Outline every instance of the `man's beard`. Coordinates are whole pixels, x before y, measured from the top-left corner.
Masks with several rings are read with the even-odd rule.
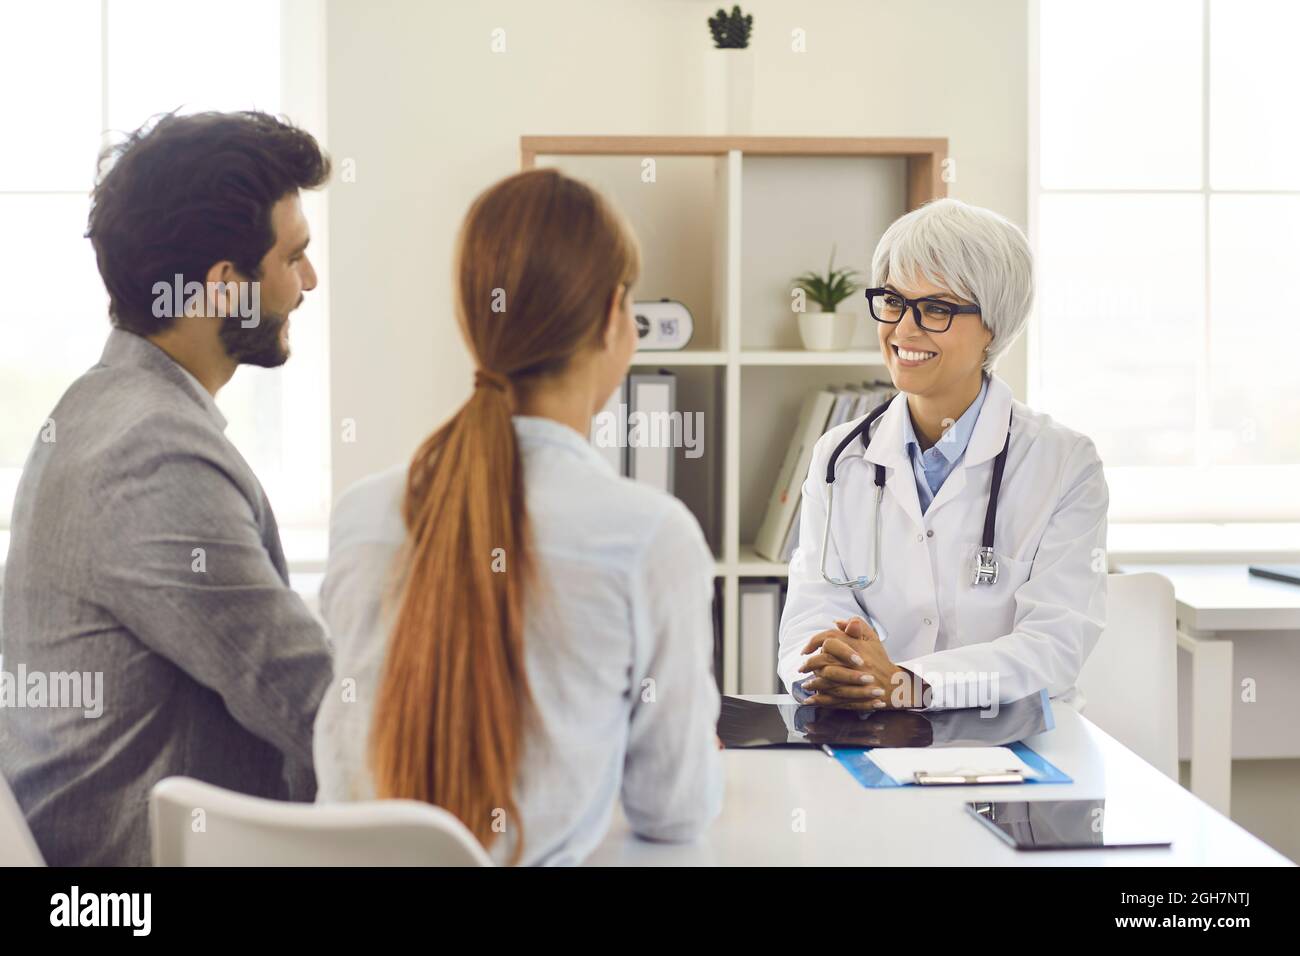
[[[287,342],[282,341],[281,333],[288,320],[288,316],[272,314],[263,311],[256,327],[244,328],[242,324],[244,320],[234,316],[220,320],[219,337],[228,355],[237,363],[269,368],[281,366],[288,360],[290,352]]]

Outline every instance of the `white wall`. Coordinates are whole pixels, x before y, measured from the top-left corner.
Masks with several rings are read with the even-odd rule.
[[[719,0],[517,0],[477,3],[328,0],[328,146],[338,165],[355,161],[355,182],[336,181],[329,187],[333,481],[335,493],[370,471],[407,459],[421,439],[462,402],[470,386],[470,363],[455,326],[449,278],[455,230],[475,193],[519,167],[518,138],[527,134],[699,134],[706,131],[700,88],[709,42],[706,20]],[[754,15],[755,134],[948,136],[958,175],[950,194],[997,210],[1026,226],[1027,13],[1025,0],[761,0],[743,5]],[[1004,359],[1000,372],[1023,398],[1025,376],[1023,343]],[[807,53],[791,52],[791,30],[805,30]],[[506,53],[490,52],[492,30],[505,30]],[[355,420],[355,442],[341,441],[343,419]]]

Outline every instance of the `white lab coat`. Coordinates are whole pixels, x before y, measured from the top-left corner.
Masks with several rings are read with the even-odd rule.
[[[799,545],[791,560],[787,600],[781,622],[777,670],[786,687],[808,675],[798,673],[805,642],[840,618],[863,616],[875,627],[893,662],[916,673],[932,686],[934,707],[976,706],[993,695],[1004,704],[1047,688],[1049,695],[1081,707],[1074,681],[1105,625],[1107,490],[1100,459],[1091,440],[1016,401],[1006,383],[993,376],[965,453],[944,482],[925,514],[921,513],[912,466],[902,440],[907,396],[899,393],[874,426],[867,452],[855,438],[838,461],[827,571],[843,580],[871,572],[875,501],[873,462],[886,467],[886,485],[881,507],[882,536],[880,576],[863,591],[832,586],[822,579],[819,568],[826,507],[826,464],[832,450],[860,419],[838,426],[819,439],[802,493]],[[1006,438],[1009,417],[1011,434],[996,518],[994,550],[1001,569],[996,585],[971,586],[972,569],[982,533],[994,461]]]

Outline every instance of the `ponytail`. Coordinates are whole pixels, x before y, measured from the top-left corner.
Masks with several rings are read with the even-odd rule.
[[[417,799],[443,807],[458,817],[485,846],[493,844],[499,812],[519,831],[513,856],[522,852],[522,834],[512,793],[531,698],[523,659],[522,590],[529,567],[520,459],[512,424],[508,381],[497,373],[479,371],[474,393],[453,419],[425,442],[411,463],[403,508],[410,539],[410,558],[374,717],[371,753],[378,797]]]

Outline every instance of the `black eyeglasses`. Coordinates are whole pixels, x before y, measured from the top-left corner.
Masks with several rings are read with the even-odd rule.
[[[961,314],[982,314],[978,306],[957,304],[935,297],[923,297],[915,299],[908,299],[897,292],[886,288],[872,288],[865,291],[872,317],[879,322],[887,324],[899,324],[906,310],[911,308],[917,325],[928,332],[941,333],[948,331],[955,316]]]

